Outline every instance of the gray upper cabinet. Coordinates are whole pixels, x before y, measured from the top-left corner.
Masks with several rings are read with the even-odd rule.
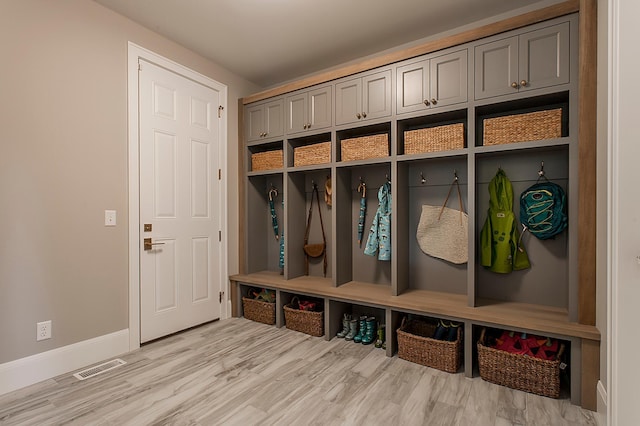
[[[310,132],[332,126],[332,86],[327,86],[308,91],[300,92],[286,97],[285,101],[287,110],[287,133],[292,134],[304,132]]]
[[[384,71],[340,82],[335,84],[336,104],[336,125],[355,123],[372,119],[390,116],[392,111],[391,90],[392,79],[391,70]]]
[[[481,99],[568,83],[569,79],[569,22],[561,24],[476,46],[475,51],[475,99]]]
[[[468,98],[467,94],[468,80],[467,49],[435,57],[410,64],[398,67],[396,71],[397,81],[397,113],[405,113],[440,107],[453,104],[466,102]]]
[[[284,135],[284,102],[282,98],[257,105],[248,106],[245,111],[245,120],[246,126],[245,128],[247,141],[254,141],[276,137],[280,137]]]

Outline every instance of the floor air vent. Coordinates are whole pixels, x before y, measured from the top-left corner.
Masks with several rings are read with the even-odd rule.
[[[74,374],[75,377],[80,380],[84,380],[126,364],[126,362],[120,359],[115,359],[89,368]]]

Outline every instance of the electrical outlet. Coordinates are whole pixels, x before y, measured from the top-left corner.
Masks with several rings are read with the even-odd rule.
[[[52,338],[52,324],[51,320],[47,321],[37,323],[37,333],[36,337],[37,341],[48,339]]]

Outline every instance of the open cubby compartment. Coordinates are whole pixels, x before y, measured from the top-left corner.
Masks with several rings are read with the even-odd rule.
[[[375,164],[337,168],[334,186],[336,198],[335,208],[336,232],[336,284],[340,285],[354,281],[389,286],[391,285],[391,268],[392,260],[379,260],[377,252],[375,256],[367,255],[364,252],[373,222],[379,205],[378,200],[378,194],[380,187],[390,179],[391,173],[390,162]],[[365,202],[366,210],[361,244],[358,241],[358,228],[362,196],[362,192],[358,192],[358,187],[362,184],[366,185],[366,193]],[[396,213],[392,212],[391,216],[393,221]]]
[[[527,346],[527,342],[539,342],[531,345],[542,344],[542,348],[549,348],[548,354],[553,355],[555,347],[559,351],[562,346],[562,353],[556,352],[556,356],[551,361],[559,361],[557,373],[560,382],[559,399],[567,399],[571,397],[571,389],[580,387],[575,378],[572,380],[570,368],[575,361],[579,364],[579,357],[572,352],[580,352],[579,340],[566,338],[561,336],[539,333],[521,329],[508,329],[492,327],[481,325],[474,325],[472,330],[473,354],[474,365],[473,370],[473,377],[481,376],[480,367],[480,360],[478,356],[478,346],[484,329],[484,346],[494,349],[504,349],[510,344],[508,340],[498,341],[505,333],[515,341],[525,338],[524,343],[515,343],[516,347],[524,351],[523,344]],[[491,381],[500,385],[516,388],[510,384],[507,377],[503,383],[496,383],[501,381],[500,377],[505,375],[501,373],[525,374],[523,370],[512,365],[515,357],[525,357],[521,361],[534,363],[539,362],[535,355],[540,348],[531,348],[531,352],[534,356],[518,354],[510,355],[494,352],[493,356],[498,358],[495,366],[486,361],[487,353],[484,359],[485,376],[493,376]],[[528,392],[533,392],[534,385],[521,380],[522,388],[518,389]],[[537,380],[547,383],[552,382],[552,377],[540,376]],[[493,374],[492,367],[500,370]],[[547,347],[547,342],[556,346]],[[489,377],[483,377],[484,381]],[[531,381],[536,379],[532,376]],[[498,346],[502,342],[502,346]],[[575,377],[579,378],[579,374]]]
[[[275,174],[248,176],[246,189],[247,205],[251,207],[246,210],[246,228],[250,243],[245,245],[246,255],[246,266],[248,274],[263,271],[282,271],[279,264],[280,256],[280,241],[276,237],[269,200],[270,193],[273,201],[278,234],[281,238],[284,228],[284,220],[283,199],[284,195],[283,184],[283,177],[281,173],[273,173]]]
[[[389,160],[389,156],[392,152],[391,148],[392,138],[390,121],[378,124],[343,130],[337,132],[336,137],[337,141],[336,146],[336,161],[352,163],[355,162],[369,163],[378,162],[384,162]],[[352,141],[357,138],[364,143],[365,148],[361,159],[355,160],[345,160],[343,157],[343,149],[350,149],[355,145],[361,145]],[[370,145],[371,137],[379,136],[384,139],[382,135],[386,136],[386,142],[383,141],[377,142],[374,146]]]
[[[398,175],[396,203],[398,214],[393,217],[397,220],[397,246],[398,280],[394,295],[400,295],[410,290],[422,290],[463,295],[467,293],[467,263],[458,264],[428,255],[422,249],[417,238],[417,231],[424,205],[442,207],[451,188],[451,192],[447,204],[450,209],[460,210],[460,205],[457,188],[452,184],[457,175],[464,212],[468,211],[467,198],[468,194],[467,155],[459,155],[448,157],[405,161],[398,163]]]
[[[416,157],[440,155],[448,151],[456,151],[467,147],[467,109],[463,109],[441,113],[422,116],[398,121],[397,126],[397,152],[398,156],[409,155]],[[407,136],[406,132],[419,133],[423,130],[429,134],[430,146],[420,153],[407,152],[405,140]],[[446,147],[455,143],[448,132],[438,132],[445,129],[449,129],[457,125],[463,125],[462,141],[456,140],[455,144],[461,146],[451,147]]]
[[[479,147],[487,145],[484,140],[484,134],[485,120],[509,116],[561,109],[561,138],[544,138],[534,141],[541,145],[548,144],[558,143],[558,139],[569,137],[569,92],[560,92],[551,94],[499,103],[495,103],[476,107],[475,112],[475,116],[476,127],[475,132],[476,136],[475,145]],[[507,143],[504,145],[513,145],[513,149],[519,149],[525,141],[521,141],[514,144]],[[493,145],[490,147],[496,147],[501,145]]]
[[[287,167],[292,167],[308,169],[327,167],[330,165],[332,156],[331,152],[331,148],[328,150],[329,154],[327,157],[323,157],[326,150],[322,149],[323,156],[312,162],[315,164],[296,165],[295,158],[296,149],[311,149],[315,146],[317,147],[323,144],[322,146],[331,145],[332,137],[331,132],[318,134],[309,136],[305,136],[292,139],[288,139],[286,146],[287,152]],[[317,154],[317,151],[313,153],[307,152],[307,154]]]
[[[331,207],[325,202],[325,186],[331,175],[331,168],[313,170],[289,172],[286,179],[285,213],[287,220],[287,227],[285,233],[285,279],[291,279],[305,275],[305,261],[304,240],[310,206],[311,206],[314,182],[318,187],[319,203],[326,242],[325,248],[327,261],[326,278],[332,277],[332,253],[333,249],[332,238],[333,221]],[[323,242],[323,235],[320,218],[318,214],[318,203],[314,196],[311,225],[308,240],[308,244],[318,244]],[[320,278],[324,278],[323,267],[323,256],[315,258],[308,257],[309,276]]]
[[[343,329],[342,321],[345,315],[349,315],[351,319],[359,320],[360,316],[371,317],[375,317],[377,326],[385,325],[387,320],[385,308],[334,300],[329,300],[326,325],[326,329],[327,339],[330,340],[335,337],[338,332]]]
[[[559,308],[568,309],[569,305],[571,262],[568,256],[577,250],[570,250],[571,241],[568,236],[572,229],[568,228],[554,238],[546,240],[540,240],[528,232],[522,234],[522,227],[520,221],[520,195],[529,187],[537,182],[543,163],[545,176],[548,180],[561,186],[565,191],[568,199],[571,187],[568,177],[569,157],[569,146],[558,146],[478,155],[476,159],[476,224],[477,236],[475,249],[477,254],[476,281],[475,285],[476,305],[486,305],[500,301],[549,306]],[[489,185],[499,168],[503,169],[513,188],[513,208],[518,232],[531,264],[531,268],[507,273],[496,273],[481,265],[480,254],[482,249],[480,235],[487,218],[489,203]]]
[[[278,172],[282,172],[284,165],[284,158],[283,159],[281,164],[275,164],[275,157],[281,156],[284,157],[283,145],[283,141],[277,141],[275,142],[257,144],[259,143],[248,144],[247,149],[247,160],[249,174],[260,174]],[[268,163],[273,165],[266,168],[257,169],[254,165],[255,161],[254,154],[258,156],[263,155],[269,156]]]

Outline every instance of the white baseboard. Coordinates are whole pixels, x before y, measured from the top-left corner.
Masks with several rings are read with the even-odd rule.
[[[597,393],[598,395],[596,420],[600,426],[605,426],[606,422],[607,412],[607,391],[602,383],[599,379],[597,386]]]
[[[41,353],[6,363],[0,365],[0,395],[79,369],[100,361],[129,352],[129,329],[119,331]]]

